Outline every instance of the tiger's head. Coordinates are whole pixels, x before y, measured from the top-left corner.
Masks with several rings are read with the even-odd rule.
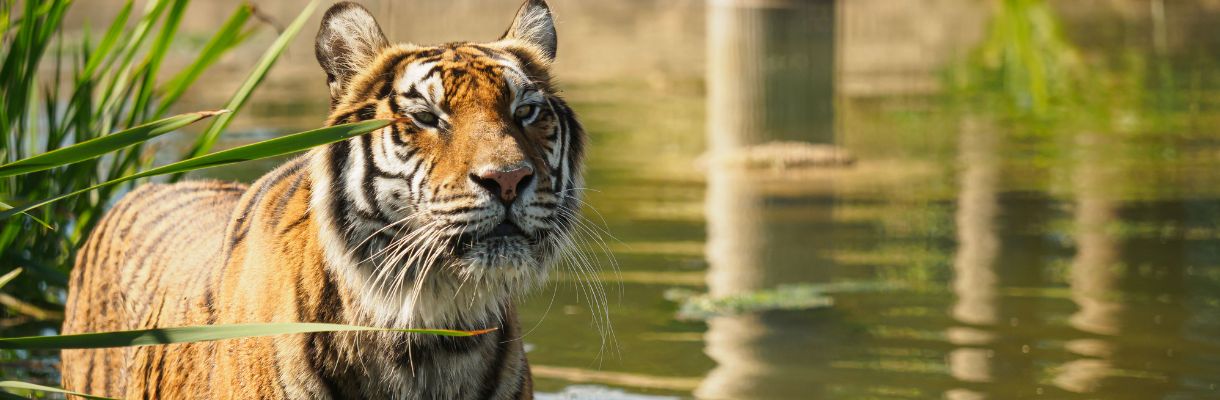
[[[382,320],[446,321],[466,311],[437,305],[463,302],[498,303],[543,281],[549,268],[570,241],[568,231],[579,208],[583,131],[552,85],[549,68],[556,55],[556,34],[550,10],[543,0],[527,0],[501,39],[485,43],[453,43],[431,46],[389,43],[371,13],[355,3],[339,3],[326,12],[315,45],[317,59],[325,71],[332,99],[328,125],[375,119],[393,119],[397,121],[383,129],[317,150],[313,175],[316,187],[313,206],[327,220],[323,235],[329,261],[348,282],[362,288],[366,301],[382,306]]]

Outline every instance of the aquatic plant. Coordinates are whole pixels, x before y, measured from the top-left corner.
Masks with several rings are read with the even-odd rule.
[[[727,296],[716,297],[709,294],[702,294],[688,289],[674,288],[667,290],[663,296],[668,300],[680,303],[676,318],[680,320],[706,320],[716,317],[779,310],[805,310],[830,307],[834,306],[834,299],[828,295],[835,293],[864,292],[891,290],[897,287],[893,284],[878,282],[840,282],[824,284],[799,284],[781,285],[773,289],[744,292]]]

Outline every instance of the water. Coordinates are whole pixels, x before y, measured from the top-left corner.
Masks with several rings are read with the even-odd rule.
[[[1010,398],[1202,399],[1220,397],[1220,176],[1220,51],[1215,2],[1116,1],[998,2],[992,7],[966,0],[895,4],[890,1],[640,2],[551,2],[561,18],[558,75],[591,136],[586,216],[598,227],[620,270],[603,270],[613,328],[612,340],[603,342],[588,300],[572,274],[558,273],[554,283],[524,301],[521,311],[538,390],[554,398],[707,398],[711,399]],[[833,294],[833,308],[778,310],[693,321],[675,319],[678,304],[665,299],[665,292],[678,287],[720,296],[768,290],[787,283],[877,283],[876,290]],[[321,119],[326,93],[304,42],[293,64],[272,80],[237,126],[247,131],[313,128]],[[747,171],[710,160],[704,153],[731,154],[777,139],[836,145],[857,157],[850,167]],[[429,12],[472,19],[472,27],[382,21],[391,37],[413,36],[431,41],[493,36],[514,5],[488,1],[421,2]],[[271,164],[208,172],[209,176],[250,180]],[[372,3],[378,13],[407,13],[411,6]],[[226,93],[198,93],[201,105]]]

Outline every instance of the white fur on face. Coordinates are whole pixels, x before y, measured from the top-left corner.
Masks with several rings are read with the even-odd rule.
[[[343,170],[342,191],[357,210],[386,216],[390,223],[355,218],[349,237],[324,228],[323,237],[329,263],[359,295],[372,321],[380,326],[439,327],[450,326],[454,321],[494,320],[507,298],[527,292],[545,280],[556,255],[555,244],[535,236],[558,229],[553,204],[564,200],[558,192],[573,184],[570,167],[563,158],[570,145],[566,134],[548,135],[557,139],[547,145],[543,156],[550,168],[560,171],[568,184],[556,181],[542,188],[536,179],[520,192],[517,200],[505,208],[495,196],[472,182],[463,182],[465,198],[453,199],[438,193],[427,172],[436,162],[410,149],[410,142],[403,143],[388,139],[394,133],[388,128],[381,132],[352,139],[351,146],[362,151],[352,151]],[[391,98],[403,113],[426,111],[435,114],[442,122],[450,119],[438,105],[445,100],[445,87],[433,61],[406,65],[393,84],[396,92],[413,94]],[[529,81],[518,65],[502,60],[513,98],[509,115],[521,104],[533,104],[551,110],[545,94]],[[484,234],[506,219],[517,224],[532,239],[516,236],[479,239],[463,251],[453,252],[452,245],[461,234]],[[320,184],[314,199],[315,209],[326,213],[333,209],[327,190]],[[353,254],[352,241],[369,240],[371,257]],[[315,181],[326,180],[326,169],[318,166]],[[377,237],[378,232],[392,232],[392,239]],[[552,129],[561,130],[563,125],[554,122]],[[366,157],[363,145],[370,148]]]

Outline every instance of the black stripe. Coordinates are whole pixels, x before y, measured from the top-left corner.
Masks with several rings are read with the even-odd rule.
[[[282,226],[278,233],[282,235],[290,231],[295,229],[300,225],[308,221],[311,217],[312,213],[307,210],[298,217],[298,218],[287,224]]]
[[[112,252],[108,250],[110,246],[106,246],[106,251],[102,252],[103,238],[112,237],[118,231],[118,235],[117,240],[123,240],[129,231],[130,222],[122,217],[131,209],[138,199],[132,198],[124,198],[117,206],[108,213],[103,224],[106,228],[102,233],[100,238],[97,238],[97,246],[93,259],[97,259],[97,253],[101,251],[101,257],[95,264],[96,268],[90,268],[93,270],[106,267]],[[76,287],[80,288],[83,283],[85,274],[83,273],[79,275],[81,279]]]
[[[416,174],[418,173],[425,163],[424,159],[420,159],[413,163],[410,171],[403,175],[403,179],[407,182],[408,186],[412,185]],[[412,191],[415,189],[411,187]],[[414,196],[414,192],[412,195]]]
[[[568,129],[565,133],[567,134],[570,145],[568,157],[572,165],[571,170],[577,170],[580,166],[580,162],[583,158],[584,152],[584,130],[582,125],[577,119],[574,111],[564,102],[560,101],[561,106],[565,109],[564,119],[568,125]]]
[[[392,78],[390,79],[386,79],[379,81],[380,85],[377,91],[377,98],[382,99],[386,99],[391,97],[392,93],[393,86],[393,82]]]
[[[439,64],[434,64],[432,68],[428,72],[424,74],[421,80],[427,80],[434,76],[443,72],[441,64],[437,63]]]
[[[424,171],[424,177],[421,179],[420,188],[417,189],[422,191],[425,186],[429,183],[432,172],[436,166],[436,163],[426,163],[428,164]]]
[[[329,162],[328,169],[331,187],[329,195],[332,207],[330,224],[334,229],[339,230],[342,236],[347,236],[343,233],[350,229],[344,222],[348,213],[350,206],[348,199],[343,195],[344,189],[342,183],[345,176],[345,169],[351,148],[350,139],[330,145],[328,149]]]
[[[294,221],[284,226],[280,233],[283,234],[293,229],[301,223],[310,219],[313,212],[312,206],[309,204],[312,200],[312,194],[313,188],[312,175],[307,173],[307,177],[311,179],[305,179],[302,183],[306,192],[305,197],[306,206],[299,217]]]
[[[135,265],[140,269],[144,269],[149,258],[154,255],[159,255],[159,251],[152,251],[165,243],[174,243],[165,241],[163,237],[167,231],[174,230],[176,235],[188,230],[176,229],[186,221],[180,218],[169,223],[159,223],[172,215],[181,215],[182,211],[188,209],[197,204],[213,198],[213,194],[196,192],[199,195],[179,198],[160,210],[161,212],[150,217],[141,218],[131,222],[133,223],[145,218],[151,218],[147,225],[151,228],[151,232],[147,231],[142,233],[135,252],[126,253],[127,257],[123,262]],[[119,277],[117,284],[124,290],[134,284],[135,274]],[[144,308],[139,311],[147,310],[147,303]],[[149,280],[153,279],[150,273]],[[159,249],[164,250],[164,246]]]
[[[373,102],[361,102],[353,105],[344,111],[332,115],[329,119],[328,125],[332,125],[350,122],[357,122],[361,119],[361,115],[368,115],[366,108],[371,106],[375,107],[377,103]],[[372,118],[363,118],[367,120]]]
[[[429,49],[421,50],[413,55],[417,58],[413,60],[412,59],[412,63],[420,62],[426,59],[438,57],[443,54],[445,50],[438,48],[431,48]]]
[[[205,285],[204,298],[205,310],[204,310],[207,315],[207,322],[209,325],[215,323],[219,317],[215,305],[215,300],[214,285]]]
[[[372,146],[373,135],[365,135],[360,137],[360,142],[364,160],[363,161],[365,173],[361,178],[361,195],[371,210],[367,210],[380,218],[380,211],[376,204],[376,191],[374,179],[381,171],[377,166],[374,157]]]
[[[412,84],[408,90],[403,96],[408,99],[410,99],[427,102],[425,97],[418,89],[416,85]]]
[[[134,282],[135,274],[127,275],[121,285],[124,290],[131,289],[135,284],[139,287],[157,287],[157,283],[169,268],[155,268],[155,262],[166,254],[181,250],[173,244],[180,243],[179,239],[185,236],[214,237],[206,235],[211,232],[191,229],[181,229],[183,225],[191,223],[190,219],[183,218],[173,221],[154,225],[141,239],[142,244],[125,260],[123,264],[134,265],[139,269],[148,272],[146,279],[142,284]],[[216,199],[210,195],[174,205],[174,210],[185,210],[195,208],[197,204],[210,202]],[[137,315],[142,315],[149,305],[145,302],[137,305],[144,307],[133,311],[137,311]]]
[[[359,376],[356,368],[336,368],[340,361],[344,359],[333,333],[312,333],[307,335],[306,358],[314,371],[318,371],[317,377],[322,383],[330,398],[339,399],[368,398],[360,389],[361,382],[367,381],[367,377]],[[341,312],[344,305],[332,299],[341,299],[335,277],[327,272],[320,288],[312,289],[318,292],[319,307],[314,315],[302,315],[301,320],[329,323],[341,323]]]
[[[477,196],[469,194],[458,193],[441,197],[437,197],[433,198],[431,202],[434,204],[438,204],[450,201],[462,199],[477,199]]]
[[[406,163],[411,162],[413,158],[415,158],[418,154],[420,152],[418,148],[414,147],[409,147],[402,153],[397,155],[402,163]]]
[[[402,110],[397,98],[388,98],[386,100],[391,111],[396,117],[402,115]]]
[[[279,196],[278,201],[274,207],[271,218],[274,221],[280,221],[286,211],[287,206],[292,200],[304,181],[304,178],[308,175],[307,171],[302,173],[298,173],[296,178],[290,185],[289,189],[283,194]]]
[[[559,120],[559,130],[563,132],[563,138],[558,142],[559,150],[559,165],[551,166],[554,189],[557,193],[561,193],[564,188],[563,180],[565,179],[564,173],[562,167],[566,157],[566,152],[570,149],[568,148],[569,142],[567,133],[568,131],[568,127],[565,118],[560,117]]]
[[[155,188],[157,189],[147,197],[130,199],[127,205],[129,209],[136,204],[132,203],[145,204],[154,204],[168,197],[188,192],[196,192],[207,186],[186,183]],[[124,223],[119,234],[119,239],[122,240],[130,234],[131,223]],[[126,214],[119,214],[119,221],[131,222],[126,218],[121,217]],[[129,200],[125,198],[124,201]]]
[[[497,336],[495,357],[484,374],[482,381],[483,383],[478,398],[483,399],[493,399],[500,384],[503,374],[509,347],[507,335],[512,331],[511,318],[507,317],[503,319],[503,326],[498,332]]]
[[[379,69],[373,73],[375,77],[380,78],[366,86],[351,90],[352,93],[357,93],[357,98],[366,98],[375,93],[377,98],[384,98],[389,96],[392,90],[392,84],[395,77],[394,73],[402,59],[409,56],[409,54],[398,54],[393,58],[386,61],[377,66]]]
[[[366,105],[356,110],[356,116],[361,120],[370,120],[376,118],[377,103]]]
[[[508,58],[504,56],[501,52],[481,45],[473,44],[468,46],[476,49],[483,52],[485,56],[501,62],[508,61],[513,61]]]
[[[150,390],[145,392],[146,396],[150,392],[154,394],[153,398],[157,398],[161,397],[156,395],[157,390],[161,388],[161,383],[164,379],[165,370],[169,368],[166,364],[166,358],[168,351],[163,347],[156,348],[158,356],[158,361],[155,368],[156,372],[155,377],[151,379],[148,386]]]
[[[107,349],[96,349],[94,350],[77,350],[85,353],[88,361],[85,371],[85,376],[82,388],[88,391],[94,391],[92,384],[92,372],[95,371],[97,358],[101,357],[102,353],[109,350]],[[99,392],[103,394],[107,392]]]
[[[518,376],[519,376],[517,388],[510,397],[512,399],[520,399],[526,386],[529,384],[532,379],[530,370],[529,369],[529,364],[523,359],[518,369]]]
[[[381,74],[386,74],[392,70],[396,72],[402,62],[409,57],[415,56],[415,54],[407,53],[399,53],[392,58],[381,64],[383,67]]]
[[[438,215],[453,215],[466,213],[485,209],[487,207],[475,206],[460,206],[454,208],[442,210],[434,210],[430,211],[431,214]]]
[[[275,379],[279,389],[279,394],[278,392],[280,398],[287,398],[288,387],[286,383],[283,378],[283,368],[281,364],[282,360],[282,357],[274,357],[274,373]]]

